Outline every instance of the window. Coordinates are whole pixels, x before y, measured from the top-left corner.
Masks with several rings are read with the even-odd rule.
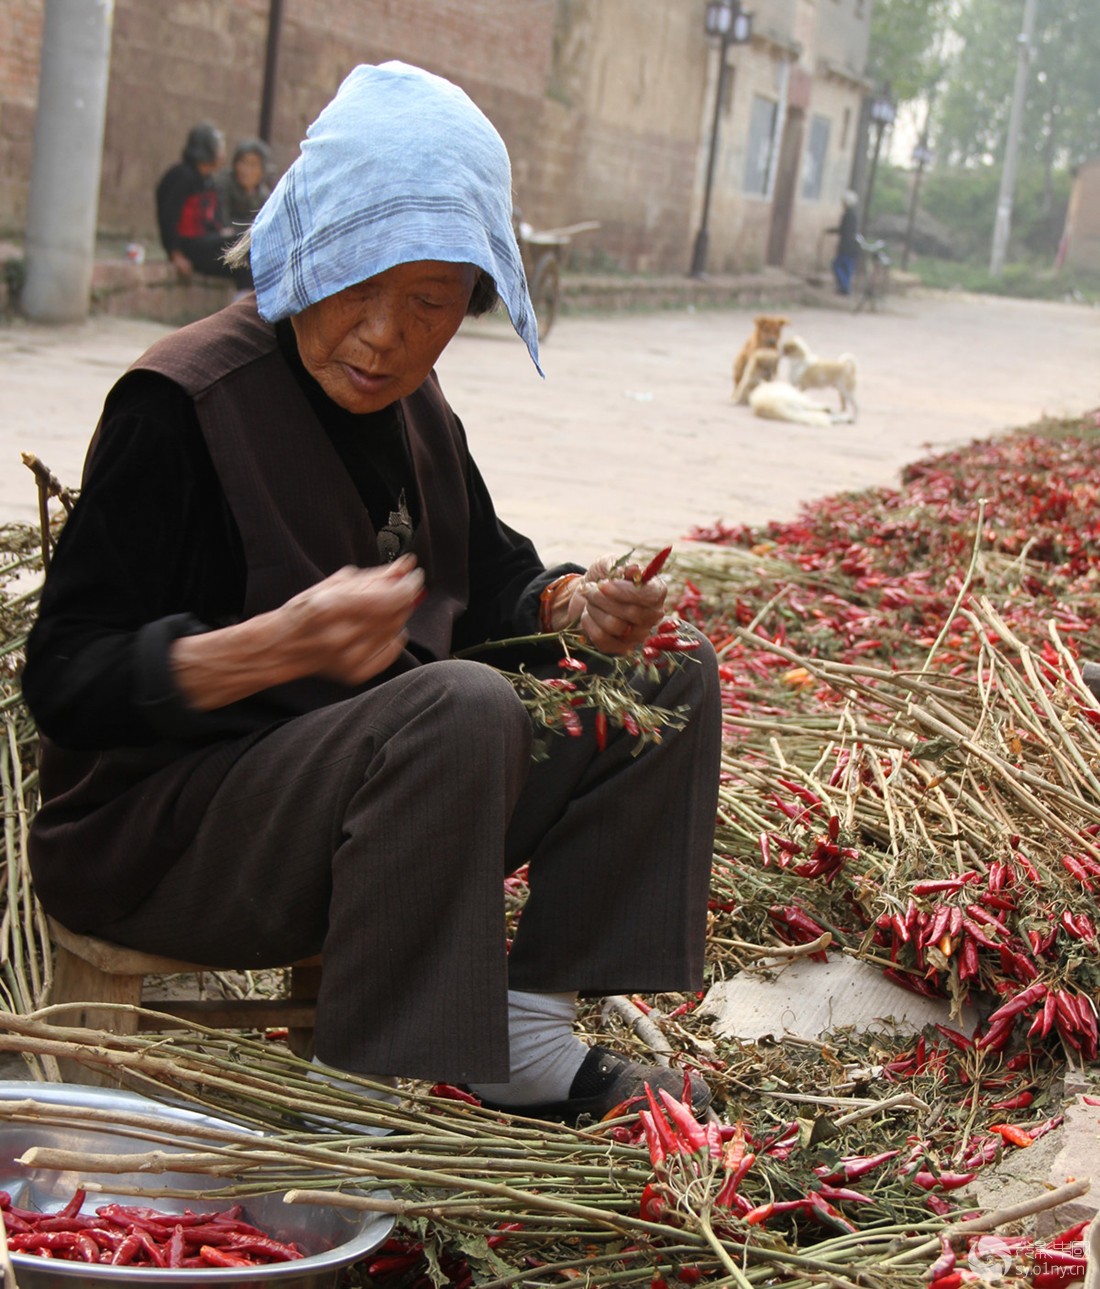
[[[822,191],[826,158],[830,132],[830,123],[827,117],[816,115],[811,120],[808,142],[804,151],[802,179],[802,199],[809,201],[815,201],[820,199]]]
[[[756,95],[753,101],[749,132],[743,189],[746,193],[764,196],[767,194],[775,137],[775,131],[779,105],[775,101]]]

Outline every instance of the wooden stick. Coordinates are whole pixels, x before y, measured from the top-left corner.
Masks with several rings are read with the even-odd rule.
[[[49,497],[55,497],[60,500],[67,513],[71,513],[74,503],[74,499],[71,493],[38,457],[31,453],[23,452],[21,456],[23,462],[34,474],[38,483],[40,490],[44,490]]]

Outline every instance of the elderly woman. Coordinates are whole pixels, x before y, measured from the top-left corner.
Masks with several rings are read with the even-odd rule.
[[[495,129],[459,88],[417,69],[395,63],[355,68],[317,121],[250,232],[255,294],[156,343],[111,390],[89,452],[81,495],[58,544],[27,653],[23,691],[42,731],[42,806],[32,825],[31,865],[40,901],[64,925],[125,945],[218,966],[263,967],[323,953],[315,1032],[317,1059],[338,1072],[464,1082],[488,1104],[562,1121],[600,1115],[648,1082],[681,1091],[682,1075],[585,1046],[573,1027],[578,994],[699,989],[717,784],[719,709],[712,653],[637,684],[641,700],[686,712],[685,728],[640,751],[626,732],[552,739],[548,758],[532,758],[532,721],[511,683],[494,667],[453,655],[489,640],[574,627],[606,654],[633,652],[661,619],[667,587],[605,557],[590,567],[544,567],[530,542],[500,521],[432,368],[466,316],[501,301],[538,367],[536,328],[511,225],[509,158]],[[511,947],[505,943],[503,877],[528,862],[530,893]]]

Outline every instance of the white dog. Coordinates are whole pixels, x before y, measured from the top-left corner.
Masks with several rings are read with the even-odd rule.
[[[800,337],[789,337],[781,346],[781,355],[789,361],[789,382],[799,390],[834,388],[840,397],[840,411],[843,417],[854,422],[858,414],[855,396],[856,380],[856,363],[852,354],[844,354],[835,360],[822,359],[814,354]]]
[[[761,383],[748,394],[748,402],[753,414],[766,419],[779,420],[814,426],[831,426],[838,418],[826,405],[815,402],[788,382],[776,380]]]

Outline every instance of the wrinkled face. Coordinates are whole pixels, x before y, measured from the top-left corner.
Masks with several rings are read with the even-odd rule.
[[[234,176],[240,187],[246,191],[250,192],[260,184],[264,177],[264,164],[262,158],[254,152],[246,152],[237,157],[234,163]]]
[[[477,275],[475,266],[435,261],[416,261],[396,266],[311,305],[291,319],[303,364],[333,401],[357,415],[380,410],[419,387],[463,322]]]

